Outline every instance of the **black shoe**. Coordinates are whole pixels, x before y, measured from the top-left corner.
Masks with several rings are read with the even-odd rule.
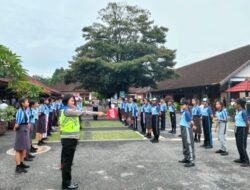
[[[216,153],[223,153],[224,151],[220,149],[215,152]]]
[[[192,167],[196,165],[192,162],[189,162],[185,164],[184,167]]]
[[[180,160],[177,162],[182,163],[189,163],[189,161],[184,158],[183,160]]]
[[[207,145],[206,144],[202,144],[202,145],[199,146],[201,147],[206,147]]]
[[[67,190],[70,189],[68,190],[73,189],[77,189],[78,188],[78,184],[72,184],[74,183],[71,184],[67,186],[62,186],[62,188],[63,190]]]
[[[240,165],[242,167],[249,167],[250,166],[249,162],[245,162]]]
[[[172,134],[176,134],[176,131],[173,131]]]
[[[46,142],[42,141],[41,140],[42,145],[48,144]]]
[[[20,167],[24,168],[25,169],[30,168],[30,166],[26,165],[22,162],[21,161]]]
[[[205,149],[212,149],[214,147],[211,145],[207,145],[209,146],[205,146]]]
[[[39,149],[37,148],[36,148],[32,146],[31,145],[31,150],[33,150],[37,151]]]
[[[28,154],[28,158],[35,158],[35,156],[31,154]]]
[[[16,169],[16,173],[20,173],[18,174],[23,173],[27,173],[27,170],[20,166],[17,166]]]
[[[233,161],[236,163],[242,163],[244,162],[240,159],[237,159]]]
[[[30,153],[37,153],[37,150],[31,149],[30,148]]]
[[[25,161],[33,161],[33,159],[28,157],[24,158]]]
[[[159,140],[158,139],[154,139],[150,141],[153,143],[159,143]]]
[[[40,140],[37,145],[40,146],[44,145],[43,144]]]
[[[221,154],[222,156],[226,156],[230,154],[226,151],[223,151]]]
[[[170,131],[169,132],[169,133],[173,133],[173,130],[172,130]]]

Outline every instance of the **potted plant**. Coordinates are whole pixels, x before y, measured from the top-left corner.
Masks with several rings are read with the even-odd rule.
[[[13,129],[13,126],[12,126],[15,122],[15,117],[16,109],[12,106],[8,106],[6,109],[0,110],[0,135],[3,135],[6,131],[7,127],[10,127],[10,125]]]

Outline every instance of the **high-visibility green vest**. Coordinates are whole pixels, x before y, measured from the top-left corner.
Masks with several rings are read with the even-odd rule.
[[[68,138],[79,139],[80,137],[80,125],[79,118],[78,116],[72,117],[66,117],[64,114],[64,110],[61,110],[61,114],[59,120],[61,135],[60,133],[61,138]]]

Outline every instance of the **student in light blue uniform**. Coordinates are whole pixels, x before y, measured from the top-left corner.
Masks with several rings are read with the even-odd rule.
[[[165,102],[164,99],[161,99],[160,102],[160,108],[161,114],[160,112],[161,120],[161,130],[165,130],[166,126],[166,115],[167,107]]]
[[[44,134],[47,134],[47,115],[49,114],[49,110],[47,106],[48,102],[48,98],[41,98],[40,100],[40,104],[38,112],[39,118],[38,116],[37,128],[38,144],[38,146],[41,146],[47,143],[44,142]]]
[[[145,137],[150,138],[152,137],[152,133],[151,135],[152,131],[152,107],[149,100],[147,98],[145,101],[144,112],[145,110],[145,121],[146,133]]]
[[[205,149],[213,148],[212,131],[212,121],[213,115],[212,110],[208,103],[208,99],[206,98],[203,99],[203,104],[204,106],[202,110],[202,122],[204,134],[204,144],[200,146],[203,147],[207,148]]]
[[[248,167],[249,165],[249,159],[247,151],[247,145],[248,129],[249,125],[250,127],[250,122],[248,116],[248,115],[245,109],[246,102],[244,99],[241,98],[237,99],[235,106],[236,106],[235,125],[235,131],[236,143],[240,158],[236,160],[233,162],[240,163],[242,167]]]
[[[141,100],[140,115],[140,119],[141,129],[141,133],[145,135],[146,134],[145,119],[145,105],[144,101],[146,100]]]
[[[198,100],[196,99],[192,99],[192,106],[193,104],[192,111],[192,121],[193,121],[196,128],[194,132],[195,132],[195,135],[194,142],[200,142],[201,135],[202,131],[201,126],[201,118],[202,114],[201,113],[201,109],[198,103]]]
[[[129,99],[128,108],[129,112],[128,116],[130,120],[130,122],[129,127],[132,128],[133,128],[134,124],[134,122],[132,114],[132,109],[133,99],[131,98]]]
[[[16,161],[16,173],[27,173],[27,171],[26,169],[30,167],[26,165],[23,162],[26,155],[26,152],[28,148],[29,144],[29,140],[28,136],[29,130],[29,118],[27,110],[29,103],[27,98],[21,98],[19,101],[19,108],[16,114],[16,123],[14,127],[14,129],[16,133],[14,149],[16,152],[16,157],[15,155]]]
[[[184,159],[179,161],[181,163],[185,163],[184,167],[191,167],[195,166],[194,161],[195,157],[194,146],[194,141],[192,128],[193,124],[192,120],[191,115],[188,109],[188,102],[184,100],[182,100],[181,105],[181,111],[182,109],[180,124],[181,130],[181,134],[183,146],[183,151]]]
[[[124,120],[125,126],[126,126],[130,125],[128,124],[129,110],[129,106],[127,98],[125,98],[124,107]]]
[[[48,123],[47,136],[51,136],[52,126],[53,119],[54,105],[54,99],[52,98],[50,98],[48,99],[49,103],[47,105],[49,111],[48,118]]]
[[[138,107],[136,102],[138,101],[135,99],[133,99],[133,102],[131,106],[132,111],[133,123],[133,130],[138,130],[138,125],[137,121],[138,115]]]
[[[223,109],[223,103],[219,101],[217,101],[216,104],[216,110],[217,108],[216,115],[216,120],[217,124],[216,127],[219,143],[220,141],[220,149],[215,152],[218,153],[224,156],[228,155],[227,147],[226,143],[227,125],[227,114],[226,109]]]
[[[160,132],[159,127],[159,119],[160,111],[160,107],[157,103],[157,100],[158,99],[154,98],[152,100],[152,105],[151,109],[152,115],[152,125],[154,137],[151,141],[153,143],[158,143],[159,141]]]
[[[118,113],[119,121],[122,122],[122,111],[121,111],[123,108],[123,100],[120,96],[119,100],[118,111]]]
[[[171,123],[172,129],[173,130],[169,131],[169,133],[176,134],[176,119],[175,108],[174,103],[175,102],[172,101],[168,102],[168,109],[170,116]]]

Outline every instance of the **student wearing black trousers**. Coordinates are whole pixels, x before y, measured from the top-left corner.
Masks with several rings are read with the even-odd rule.
[[[145,119],[145,113],[144,106],[145,108],[144,100],[141,100],[140,116],[141,131],[142,134],[146,134]]]
[[[172,129],[173,130],[169,131],[169,133],[176,134],[176,119],[175,108],[173,102],[174,101],[170,101],[168,104],[168,109],[170,116],[171,123]]]
[[[246,102],[244,99],[238,98],[240,99],[237,99],[235,107],[236,107],[235,124],[235,131],[236,143],[240,158],[236,160],[233,161],[236,163],[240,163],[241,165],[241,167],[248,167],[250,166],[249,162],[249,158],[247,152],[247,145],[248,129],[249,125],[250,127],[250,122],[248,118],[247,111],[246,113],[245,106]]]
[[[165,130],[166,126],[166,112],[167,108],[166,104],[162,98],[160,101],[160,108],[161,114],[160,112],[161,120],[161,130]]]
[[[212,121],[213,115],[211,107],[209,106],[207,98],[204,98],[203,101],[203,106],[204,106],[202,110],[202,123],[204,134],[204,144],[200,146],[203,147],[207,149],[213,148],[212,131]]]

